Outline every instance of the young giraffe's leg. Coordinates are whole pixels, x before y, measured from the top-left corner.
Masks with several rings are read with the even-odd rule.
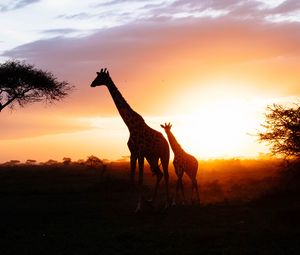
[[[194,186],[196,191],[197,199],[197,203],[200,204],[200,197],[199,193],[198,184],[196,178],[195,178],[194,182]]]
[[[137,207],[135,211],[136,213],[140,211],[141,211],[142,196],[143,190],[143,174],[144,162],[144,158],[143,156],[139,156],[138,158],[139,172],[138,186],[139,198]]]
[[[185,204],[186,202],[185,196],[183,182],[181,177],[180,187],[182,196],[182,204]]]
[[[194,186],[194,179],[195,178],[191,177],[191,202],[193,205],[194,197],[194,191],[195,187]]]
[[[178,177],[176,184],[176,188],[175,195],[173,199],[172,206],[176,206],[178,198],[178,192],[180,184],[180,178]]]
[[[176,184],[176,188],[175,197],[174,197],[172,205],[176,205],[178,200],[178,196],[179,190],[180,189],[183,200],[184,198],[183,184],[182,181],[183,174],[177,174],[177,179],[178,177]]]
[[[194,199],[193,201],[194,194],[194,190],[195,190],[197,198],[197,203],[200,203],[200,199],[199,195],[198,186],[196,178],[191,179],[192,181],[192,195],[191,199],[193,204]]]

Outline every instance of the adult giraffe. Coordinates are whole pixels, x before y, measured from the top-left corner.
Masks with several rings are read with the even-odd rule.
[[[129,130],[130,136],[127,144],[131,154],[130,156],[131,174],[130,173],[132,184],[134,180],[136,168],[136,163],[138,160],[139,172],[139,178],[138,182],[139,186],[139,198],[136,212],[141,211],[142,191],[143,180],[144,158],[148,161],[152,172],[156,177],[156,183],[151,201],[155,200],[157,194],[157,190],[161,179],[164,176],[166,192],[166,206],[168,206],[169,200],[168,186],[169,176],[168,170],[169,156],[169,146],[167,141],[161,133],[149,127],[145,122],[141,115],[135,112],[126,101],[112,80],[107,69],[106,68],[97,73],[97,76],[91,84],[91,87],[101,86],[103,85],[107,87],[118,110],[120,115],[125,123]],[[162,162],[163,174],[159,167],[159,160]]]

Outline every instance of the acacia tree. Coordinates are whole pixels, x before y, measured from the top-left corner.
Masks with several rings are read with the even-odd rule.
[[[286,158],[300,158],[300,104],[297,104],[293,107],[287,107],[276,104],[271,105],[273,106],[268,106],[267,111],[265,115],[265,123],[261,125],[264,129],[264,131],[258,133],[259,141],[268,143],[271,147],[271,151],[274,155],[278,155],[283,156]]]
[[[64,81],[61,82],[50,72],[35,68],[34,65],[27,64],[16,60],[9,60],[0,65],[0,113],[3,108],[8,107],[13,108],[17,105],[22,107],[29,103],[44,101],[47,103],[51,103],[62,99],[69,94],[73,87],[68,82]]]
[[[96,167],[100,165],[104,165],[103,164],[102,160],[97,157],[93,155],[89,156],[88,157],[85,163],[86,163],[86,165],[93,168],[94,167]]]

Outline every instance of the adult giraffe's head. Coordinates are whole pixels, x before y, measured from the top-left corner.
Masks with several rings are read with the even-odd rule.
[[[99,71],[101,72],[97,72],[97,76],[91,84],[90,86],[93,87],[105,85],[107,85],[112,82],[111,78],[107,69],[108,68],[103,68]]]
[[[161,124],[160,126],[164,129],[166,133],[169,132],[170,132],[172,125],[173,124],[167,123],[169,124],[165,123],[164,125]]]

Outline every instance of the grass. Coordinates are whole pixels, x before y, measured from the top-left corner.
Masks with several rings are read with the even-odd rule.
[[[262,172],[265,167],[264,163],[256,165],[252,162],[244,163],[232,166],[232,162],[226,166],[227,162],[219,162],[218,165],[202,164],[204,170],[198,176],[201,189],[202,206],[192,205],[178,206],[163,210],[164,195],[161,186],[160,195],[154,209],[144,204],[143,213],[133,214],[137,200],[137,191],[129,184],[128,175],[129,167],[127,163],[110,164],[106,172],[81,166],[30,166],[0,167],[0,201],[1,205],[0,216],[0,254],[172,254],[298,254],[300,250],[300,222],[299,218],[300,212],[299,193],[293,191],[273,192],[279,183],[273,162],[274,171]],[[145,196],[150,196],[154,180],[146,168],[145,175]],[[175,177],[171,175],[171,191],[173,194]],[[185,180],[186,189],[190,189],[189,180]]]

